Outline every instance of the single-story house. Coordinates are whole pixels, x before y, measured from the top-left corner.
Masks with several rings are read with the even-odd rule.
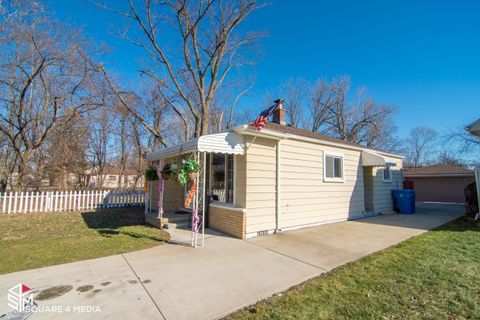
[[[475,181],[475,176],[474,171],[464,167],[437,164],[429,166],[416,168],[407,168],[403,170],[403,176],[406,183],[412,185],[416,193],[416,201],[438,202],[465,203],[464,189],[467,185]]]
[[[222,133],[206,135],[179,145],[154,151],[147,155],[147,160],[160,169],[166,164],[174,166],[184,158],[193,157],[199,160],[202,168],[198,180],[198,212],[208,211],[208,223],[210,227],[239,238],[247,238],[287,230],[363,217],[393,210],[391,189],[402,189],[402,156],[368,148],[361,145],[344,141],[333,137],[310,132],[286,125],[284,109],[280,108],[273,115],[273,122],[268,122],[260,132],[250,125],[241,125]],[[164,225],[161,220],[162,213],[158,212],[160,197],[164,214],[183,208],[184,196],[189,189],[170,179],[164,181],[162,187],[156,187],[157,182],[153,182],[146,220],[153,225]],[[214,197],[208,206],[208,196]]]
[[[87,183],[88,187],[93,188],[120,188],[124,189],[135,188],[142,188],[144,184],[144,178],[143,174],[139,174],[137,170],[133,168],[126,168],[122,171],[120,168],[112,166],[108,166],[101,172],[98,170],[93,170],[87,174]]]

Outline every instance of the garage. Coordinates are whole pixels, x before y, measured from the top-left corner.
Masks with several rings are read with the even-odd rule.
[[[441,165],[437,164],[431,166],[416,168],[403,169],[403,175],[406,187],[415,189],[417,201],[432,202],[457,203],[465,203],[464,192],[464,188],[469,184],[475,181],[474,171],[464,167],[456,166]]]

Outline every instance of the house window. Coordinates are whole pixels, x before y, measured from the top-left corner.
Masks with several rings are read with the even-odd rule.
[[[109,175],[108,177],[108,181],[112,182],[116,181],[116,176],[114,175]]]
[[[324,163],[324,176],[325,181],[334,181],[343,182],[344,178],[343,165],[343,155],[325,154]]]
[[[234,162],[233,155],[223,154],[211,154],[209,159],[207,161],[207,174],[208,178],[206,184],[210,194],[214,201],[233,204],[234,184]]]
[[[391,182],[392,180],[391,171],[389,166],[386,166],[383,170],[383,181],[386,182]]]

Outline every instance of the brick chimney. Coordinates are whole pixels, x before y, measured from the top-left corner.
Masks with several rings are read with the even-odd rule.
[[[282,125],[286,125],[286,111],[287,110],[283,109],[283,102],[282,98],[277,100],[273,102],[279,105],[277,109],[273,112],[273,122]]]

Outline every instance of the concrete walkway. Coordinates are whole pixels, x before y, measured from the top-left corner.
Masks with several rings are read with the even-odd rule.
[[[179,245],[166,245],[131,253],[9,274],[0,276],[0,316],[12,310],[7,306],[7,290],[20,282],[39,292],[48,289],[42,293],[48,300],[36,300],[40,308],[62,307],[62,313],[35,313],[28,319],[210,319],[222,317],[238,309],[270,296],[341,265],[400,242],[450,221],[462,215],[463,207],[452,205],[421,205],[415,215],[381,216],[315,227],[242,241],[213,233],[208,236],[206,247],[196,249]]]

